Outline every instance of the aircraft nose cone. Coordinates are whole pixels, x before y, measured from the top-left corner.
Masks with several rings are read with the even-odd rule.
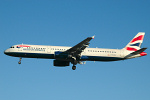
[[[8,49],[4,51],[4,55],[5,53],[7,55],[9,51]]]

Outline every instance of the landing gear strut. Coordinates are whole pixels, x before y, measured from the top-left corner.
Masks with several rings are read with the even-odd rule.
[[[21,64],[21,59],[23,58],[20,58],[18,64]]]
[[[77,63],[76,57],[72,57],[72,63],[71,61],[72,65],[73,63],[72,70],[76,70],[76,66],[75,66]]]
[[[73,65],[72,68],[72,70],[75,70],[76,68],[77,67]]]

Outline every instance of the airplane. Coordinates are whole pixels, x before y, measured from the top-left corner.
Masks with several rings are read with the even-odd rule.
[[[77,64],[85,64],[85,61],[116,61],[123,60],[140,57],[148,55],[147,54],[147,53],[142,51],[144,51],[148,48],[140,48],[144,38],[145,32],[140,32],[122,49],[111,49],[93,48],[89,48],[89,42],[96,36],[88,37],[76,45],[72,47],[62,46],[52,46],[36,45],[20,44],[11,46],[10,48],[4,51],[4,55],[5,54],[9,56],[18,57],[20,58],[18,64],[21,64],[21,59],[24,58],[39,58],[50,59],[54,59],[53,64],[55,66],[61,67],[70,66],[70,63],[73,63],[72,70],[75,70]]]

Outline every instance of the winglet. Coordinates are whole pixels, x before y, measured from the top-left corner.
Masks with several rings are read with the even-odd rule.
[[[91,39],[94,39],[95,35],[91,37],[93,38]]]

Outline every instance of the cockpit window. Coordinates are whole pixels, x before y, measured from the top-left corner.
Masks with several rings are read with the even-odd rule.
[[[12,48],[14,48],[14,46],[9,47]]]

